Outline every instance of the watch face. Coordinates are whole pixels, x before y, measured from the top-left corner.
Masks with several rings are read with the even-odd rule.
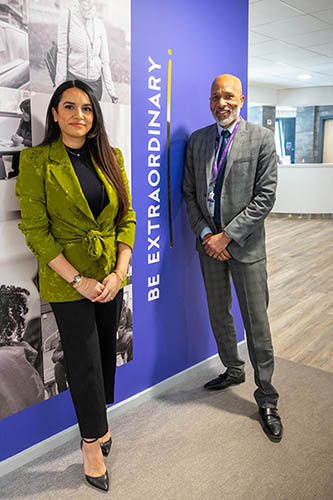
[[[79,283],[81,281],[81,277],[80,275],[76,275],[75,277],[74,275],[73,282],[71,283],[75,284]]]

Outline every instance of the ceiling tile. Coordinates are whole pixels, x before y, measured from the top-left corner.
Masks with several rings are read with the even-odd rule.
[[[301,87],[306,86],[301,82],[297,82],[296,80],[292,80],[287,78],[280,78],[275,75],[269,75],[265,73],[258,73],[254,75],[249,74],[248,81],[251,84],[270,84],[282,89],[285,88],[297,87]]]
[[[332,60],[331,58],[327,58],[326,56],[320,56],[320,59],[316,59],[304,61],[302,61],[298,63],[297,62],[298,66],[303,68],[308,72],[312,70],[315,66],[323,64],[329,64],[333,61]]]
[[[325,45],[325,52],[321,52],[317,51],[317,47],[313,47],[312,49],[305,49],[283,42],[272,40],[274,41],[265,42],[251,46],[249,48],[249,55],[252,57],[259,56],[263,56],[268,59],[272,59],[272,58],[285,61],[285,59],[289,60],[289,59],[302,61],[311,60],[315,60],[323,55],[327,54],[327,49]]]
[[[249,71],[267,72],[271,72],[270,71],[272,67],[272,61],[271,61],[257,57],[255,58],[250,58],[249,61]]]
[[[262,35],[259,34],[254,31],[250,30],[249,33],[249,44],[253,45],[257,43],[261,43],[262,42],[272,40],[269,37]],[[318,43],[323,43],[322,41]],[[325,39],[324,41],[326,41]]]
[[[315,86],[333,86],[333,0],[250,0],[249,49],[249,82],[277,88],[301,88]],[[301,73],[310,73],[312,76],[311,80],[302,81],[297,78]]]
[[[248,79],[249,83],[252,82],[276,83],[278,83],[285,82],[286,80],[282,78],[280,78],[275,75],[271,75],[267,73],[263,72],[257,72],[253,73],[249,71],[248,75]]]
[[[330,8],[330,9],[313,13],[313,17],[314,15],[315,17],[331,24],[333,24],[333,8]]]
[[[279,64],[277,64],[279,63],[271,65],[271,67],[270,74],[280,76],[278,77],[285,78],[289,78],[295,80],[299,75],[304,73],[304,71],[302,68],[298,68],[294,66]]]
[[[290,47],[290,45],[284,44],[284,43],[277,40],[272,40],[264,42],[253,45],[250,45],[249,50],[249,54],[252,56],[261,56],[267,54],[278,54],[282,52],[285,50],[285,46]]]
[[[256,32],[274,38],[279,39],[282,37],[295,33],[301,34],[307,32],[322,30],[330,27],[330,25],[320,20],[308,15],[304,15],[289,19],[258,26],[256,26]],[[297,22],[294,22],[296,18]]]
[[[333,61],[330,63],[315,65],[311,66],[311,71],[324,74],[333,75]]]
[[[318,11],[328,9],[332,7],[332,0],[283,0],[283,3],[292,6],[308,13],[312,13]]]
[[[312,79],[306,80],[299,80],[298,76],[303,73],[299,72],[290,71],[289,73],[283,73],[277,74],[280,80],[282,79],[291,81],[295,86],[302,86],[300,85],[309,86],[332,85],[332,76],[328,75],[311,72]]]
[[[327,43],[333,40],[333,28],[331,28],[313,32],[306,32],[301,34],[297,34],[293,33],[283,37],[281,35],[280,39],[287,42],[290,42],[300,47],[306,48]]]
[[[310,49],[314,52],[321,54],[326,55],[330,57],[333,57],[333,40],[332,42],[325,44],[316,46]]]
[[[291,9],[281,4],[279,0],[262,0],[255,3],[249,7],[249,15],[250,25],[253,27],[260,25],[269,23],[273,21],[273,20],[277,21],[290,18],[301,14],[296,11]]]
[[[265,57],[269,61],[287,64],[294,65],[301,68],[307,68],[315,64],[319,64],[330,63],[332,59],[324,55],[319,55],[313,54],[313,56],[309,56],[306,58],[302,58],[292,53],[288,54],[287,53],[283,54],[279,54],[278,56],[273,55],[271,56],[266,54]]]
[[[312,72],[311,75],[312,75],[312,79],[311,80],[307,80],[307,85],[305,86],[326,86],[333,85],[333,80],[332,75],[325,75],[317,73]]]

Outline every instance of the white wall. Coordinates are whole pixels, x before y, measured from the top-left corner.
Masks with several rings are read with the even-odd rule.
[[[266,105],[277,106],[277,89],[271,87],[259,86],[251,85],[251,83],[248,87],[247,105],[250,106],[262,105]]]
[[[301,164],[303,165],[281,166],[278,167],[278,185],[275,204],[272,211],[275,213],[299,213],[304,214],[308,213],[315,214],[333,214],[333,198],[332,194],[333,178],[333,164]]]
[[[306,88],[290,89],[278,90],[278,105],[306,106],[333,105],[333,86],[321,87],[314,87]]]
[[[276,118],[288,118],[292,117],[295,118],[296,116],[296,107],[286,106],[278,106],[276,109]]]
[[[284,89],[279,89],[272,87],[259,86],[250,84],[248,88],[248,97],[247,102],[248,106],[262,105],[283,106],[305,106],[328,105],[333,105],[333,87],[331,86]]]

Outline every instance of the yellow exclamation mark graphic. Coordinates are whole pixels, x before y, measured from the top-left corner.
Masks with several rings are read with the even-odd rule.
[[[171,172],[170,149],[170,133],[171,111],[171,83],[172,65],[172,61],[169,57],[168,66],[168,73],[167,96],[167,173],[168,195],[168,209],[169,231],[169,235],[170,247],[173,248],[173,238],[172,215],[172,210],[171,187]],[[169,56],[171,56],[173,50],[169,49],[168,52]]]

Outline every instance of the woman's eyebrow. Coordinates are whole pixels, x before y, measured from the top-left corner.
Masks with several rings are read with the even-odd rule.
[[[68,104],[75,105],[78,104],[72,101],[65,101],[64,100],[63,105]],[[82,106],[91,106],[93,105],[89,102],[82,104]]]

